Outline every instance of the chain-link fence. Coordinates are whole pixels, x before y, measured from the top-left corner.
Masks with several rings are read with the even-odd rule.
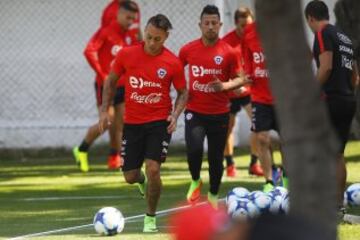
[[[84,136],[86,128],[97,121],[97,113],[93,88],[94,74],[82,54],[87,42],[100,25],[100,17],[104,8],[112,0],[64,0],[60,1],[50,0],[0,0],[0,79],[1,83],[0,94],[0,147],[31,147],[54,146],[70,146],[79,142]],[[202,0],[143,0],[138,2],[142,15],[142,27],[149,17],[160,12],[168,16],[173,24],[174,28],[166,45],[176,53],[183,44],[200,36],[197,24],[201,9],[207,4],[214,4],[216,1]],[[174,138],[181,141],[183,131],[179,131]]]

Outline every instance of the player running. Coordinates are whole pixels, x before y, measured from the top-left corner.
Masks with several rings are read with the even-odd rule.
[[[101,20],[101,27],[105,27],[109,25],[112,22],[117,19],[117,12],[119,7],[124,0],[112,0],[105,8],[102,15]],[[135,20],[129,28],[129,31],[136,36],[139,41],[143,40],[142,39],[142,34],[140,28],[140,22],[141,18],[140,9],[136,3],[137,2],[134,2],[136,5],[138,9]]]
[[[356,109],[356,101],[354,95],[354,90],[359,81],[359,75],[356,62],[354,58],[354,54],[352,42],[347,36],[336,27],[329,23],[329,13],[328,8],[323,1],[312,1],[306,6],[305,15],[308,24],[315,35],[313,47],[313,53],[318,69],[316,75],[317,80],[321,83],[325,101],[327,106],[331,122],[336,132],[338,138],[341,144],[338,150],[337,167],[337,190],[339,209],[343,208],[343,194],[345,190],[347,172],[345,163],[344,154],[345,147],[348,140],[351,125]]]
[[[236,177],[236,169],[235,164],[233,158],[234,138],[233,134],[233,130],[236,123],[236,114],[243,109],[245,110],[250,119],[252,118],[250,92],[250,85],[246,85],[230,93],[230,111],[228,135],[224,153],[225,158],[227,167],[226,168],[226,172],[228,177]],[[234,15],[234,19],[236,28],[232,31],[227,34],[223,37],[223,41],[227,42],[231,46],[235,49],[242,65],[243,65],[245,59],[244,59],[242,55],[244,43],[243,33],[245,26],[252,23],[254,18],[252,13],[250,9],[242,7],[236,10]],[[256,151],[256,143],[255,134],[252,132],[250,136],[250,142],[251,158],[248,171],[250,175],[263,176],[263,171],[260,164],[258,163],[258,159]]]
[[[179,54],[180,59],[184,64],[189,66],[189,99],[186,107],[185,116],[185,137],[187,152],[187,159],[192,179],[187,195],[188,202],[192,204],[197,202],[200,198],[202,182],[200,176],[203,154],[203,146],[205,137],[207,137],[208,143],[208,155],[210,186],[208,194],[208,201],[215,207],[217,207],[218,194],[221,182],[223,171],[223,164],[224,150],[227,134],[229,115],[229,102],[228,91],[240,87],[248,82],[241,70],[241,65],[235,52],[232,47],[219,38],[219,31],[221,27],[220,14],[218,8],[213,5],[206,5],[201,13],[199,26],[202,33],[201,38],[193,41],[182,47]]]
[[[272,164],[273,163],[271,147],[271,141],[270,130],[278,131],[278,127],[274,107],[274,102],[269,85],[269,78],[268,71],[266,67],[265,55],[264,55],[260,40],[257,33],[255,23],[253,23],[246,26],[244,30],[244,50],[243,54],[245,59],[245,70],[252,80],[251,89],[252,121],[252,127],[251,129],[255,134],[257,142],[257,152],[264,172],[265,184],[263,187],[263,192],[268,192],[273,189],[277,179],[273,179]],[[282,183],[284,187],[288,187],[288,180],[285,174],[285,171],[282,171]]]
[[[138,11],[137,5],[133,2],[129,0],[121,1],[118,10],[118,15],[117,20],[115,20],[105,27],[98,30],[89,42],[84,52],[86,58],[96,74],[96,78],[95,87],[98,110],[102,104],[102,93],[104,81],[109,73],[112,62],[117,54],[122,48],[133,44],[137,42],[137,38],[134,32],[129,31],[129,27],[132,25],[136,18]],[[108,169],[118,169],[122,164],[122,160],[119,154],[121,146],[121,137],[123,125],[124,99],[124,87],[118,86],[112,106],[109,110],[116,120],[109,128],[110,142],[110,150],[108,160]],[[76,161],[79,165],[81,171],[86,172],[89,170],[88,159],[88,150],[95,140],[101,135],[97,122],[89,128],[86,135],[81,144],[73,149],[73,151]]]
[[[150,18],[145,28],[144,43],[122,49],[118,54],[108,78],[105,82],[103,101],[99,123],[102,131],[111,121],[108,112],[119,80],[125,87],[125,111],[122,155],[124,159],[124,164],[122,168],[126,182],[132,184],[137,183],[142,194],[146,196],[147,206],[146,215],[144,219],[144,232],[158,232],[155,215],[162,187],[160,175],[160,165],[165,162],[171,135],[176,129],[177,120],[186,105],[187,95],[186,84],[181,61],[172,53],[164,47],[164,43],[168,37],[172,25],[166,16],[159,14]],[[178,93],[173,109],[170,94],[170,88],[172,84]],[[145,162],[145,175],[140,169]]]

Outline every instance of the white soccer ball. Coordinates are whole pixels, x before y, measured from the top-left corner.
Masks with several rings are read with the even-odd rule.
[[[360,183],[355,183],[351,185],[347,188],[346,192],[346,197],[348,205],[353,206],[360,206]]]
[[[290,203],[289,198],[289,194],[285,194],[287,195],[283,196],[281,203],[280,210],[281,214],[282,213],[288,214],[289,213]]]
[[[229,191],[226,197],[226,204],[228,205],[233,201],[235,201],[241,198],[246,198],[249,193],[249,192],[246,188],[240,187],[236,187]]]
[[[278,186],[274,188],[271,192],[277,195],[286,196],[284,195],[288,194],[288,190],[286,188],[279,186]]]
[[[105,207],[101,209],[95,214],[93,222],[94,226],[96,232],[102,235],[110,236],[115,235],[123,231],[125,220],[121,212],[117,209],[113,207]]]
[[[253,191],[255,192],[251,192],[248,196],[249,200],[253,202],[254,204],[262,214],[268,211],[270,207],[272,200],[270,196],[260,191]]]
[[[271,202],[269,208],[269,212],[275,214],[281,213],[280,212],[280,211],[282,200],[283,199],[282,195],[271,192],[269,192],[268,195],[271,199]]]
[[[245,198],[241,198],[239,199],[231,202],[228,206],[228,213],[231,218],[237,220],[245,220],[253,218],[259,215],[259,212],[257,208],[252,202]]]

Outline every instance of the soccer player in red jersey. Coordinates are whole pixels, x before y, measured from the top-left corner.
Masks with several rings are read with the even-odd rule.
[[[236,177],[236,169],[235,164],[233,158],[233,152],[234,144],[233,129],[236,122],[236,114],[243,108],[246,112],[250,119],[252,119],[252,116],[250,100],[250,85],[244,86],[230,93],[230,103],[231,101],[230,110],[229,125],[227,141],[225,148],[224,155],[227,164],[226,171],[228,177]],[[253,15],[250,9],[245,7],[241,7],[235,11],[234,18],[236,28],[232,31],[227,34],[223,37],[223,41],[227,42],[231,46],[234,48],[242,64],[244,62],[244,58],[242,57],[243,40],[243,31],[245,26],[253,22]],[[257,162],[256,143],[255,135],[251,132],[250,139],[251,155],[251,159],[249,167],[249,174],[259,176],[263,176],[263,171],[260,164]]]
[[[103,13],[101,19],[101,27],[104,27],[108,25],[115,20],[116,20],[117,16],[117,12],[119,5],[125,0],[114,0],[108,4],[103,11]],[[133,34],[137,36],[138,40],[142,40],[142,35],[140,29],[140,21],[141,17],[140,15],[140,11],[138,11],[136,15],[136,17],[133,23],[129,28],[129,29],[132,33]],[[139,8],[137,4],[138,10]]]
[[[175,131],[177,120],[186,105],[187,95],[186,83],[181,61],[172,53],[164,47],[164,43],[167,38],[172,27],[170,22],[166,16],[159,14],[150,18],[146,26],[144,43],[122,49],[118,54],[111,71],[105,82],[101,115],[99,123],[103,129],[111,120],[108,113],[108,109],[111,104],[118,80],[125,86],[125,111],[122,155],[124,159],[124,164],[122,168],[126,182],[132,184],[137,183],[141,194],[146,196],[147,207],[143,232],[157,232],[155,214],[162,187],[160,175],[160,166],[165,161],[171,133]],[[178,93],[173,109],[170,94],[170,88],[172,84]],[[145,175],[140,169],[145,162]]]
[[[274,110],[273,101],[273,97],[270,90],[269,83],[269,78],[268,71],[266,67],[265,55],[264,55],[260,40],[257,33],[255,23],[247,25],[244,30],[244,50],[243,54],[245,59],[245,70],[252,80],[251,89],[252,119],[252,130],[255,134],[257,141],[257,152],[263,169],[266,182],[263,188],[263,192],[270,192],[274,187],[274,181],[272,171],[272,160],[271,141],[270,130],[274,130],[278,131],[278,127]],[[287,188],[287,178],[284,171],[282,177],[283,186]]]
[[[128,46],[137,42],[136,36],[128,30],[134,21],[138,10],[137,5],[133,2],[129,0],[125,0],[119,5],[118,14],[118,18],[107,26],[99,29],[91,39],[84,52],[86,58],[96,74],[96,80],[95,85],[98,109],[101,105],[102,91],[104,81],[109,73],[112,61],[114,60],[117,53],[124,47]],[[111,109],[112,114],[116,120],[110,127],[109,131],[110,139],[110,150],[108,162],[109,169],[117,169],[121,166],[122,162],[120,155],[119,155],[121,147],[121,137],[123,125],[124,99],[124,87],[118,86],[112,108]],[[89,128],[85,137],[80,146],[73,149],[74,156],[81,170],[85,172],[89,170],[87,153],[89,148],[92,144],[101,134],[97,123]]]
[[[182,47],[179,53],[180,58],[184,64],[189,66],[189,99],[186,107],[185,118],[185,136],[187,151],[187,159],[192,179],[188,192],[187,197],[188,202],[193,204],[199,200],[201,192],[202,182],[200,176],[203,154],[203,145],[205,137],[207,137],[208,143],[208,160],[209,166],[210,188],[208,195],[208,201],[215,207],[217,207],[218,192],[220,187],[223,170],[223,164],[224,150],[227,134],[229,114],[229,100],[228,91],[240,87],[248,82],[241,70],[241,64],[233,48],[219,38],[219,31],[222,24],[220,20],[220,16],[218,8],[213,5],[207,5],[202,11],[199,24],[202,34],[201,38],[193,41]]]

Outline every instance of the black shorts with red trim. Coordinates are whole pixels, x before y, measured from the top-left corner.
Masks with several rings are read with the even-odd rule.
[[[234,114],[234,115],[238,113],[244,107],[249,104],[250,104],[251,100],[250,96],[243,96],[245,97],[235,98],[231,98],[230,101],[230,114]]]
[[[124,93],[125,95],[124,87],[118,87],[116,90],[115,96],[114,97],[113,104],[114,106],[124,102]],[[99,85],[96,81],[95,83],[95,87],[96,101],[98,106],[101,106],[102,102],[103,85]]]
[[[268,131],[273,130],[278,131],[278,124],[276,118],[274,107],[273,105],[265,104],[256,102],[252,102],[252,122],[251,131],[256,132]]]
[[[167,153],[171,138],[171,134],[167,133],[167,128],[169,123],[165,120],[161,120],[142,124],[124,124],[123,135],[123,140],[122,145],[121,154],[124,160],[124,164],[122,168],[123,171],[128,171],[141,168],[145,159],[148,159],[163,163],[167,160],[166,159]]]

